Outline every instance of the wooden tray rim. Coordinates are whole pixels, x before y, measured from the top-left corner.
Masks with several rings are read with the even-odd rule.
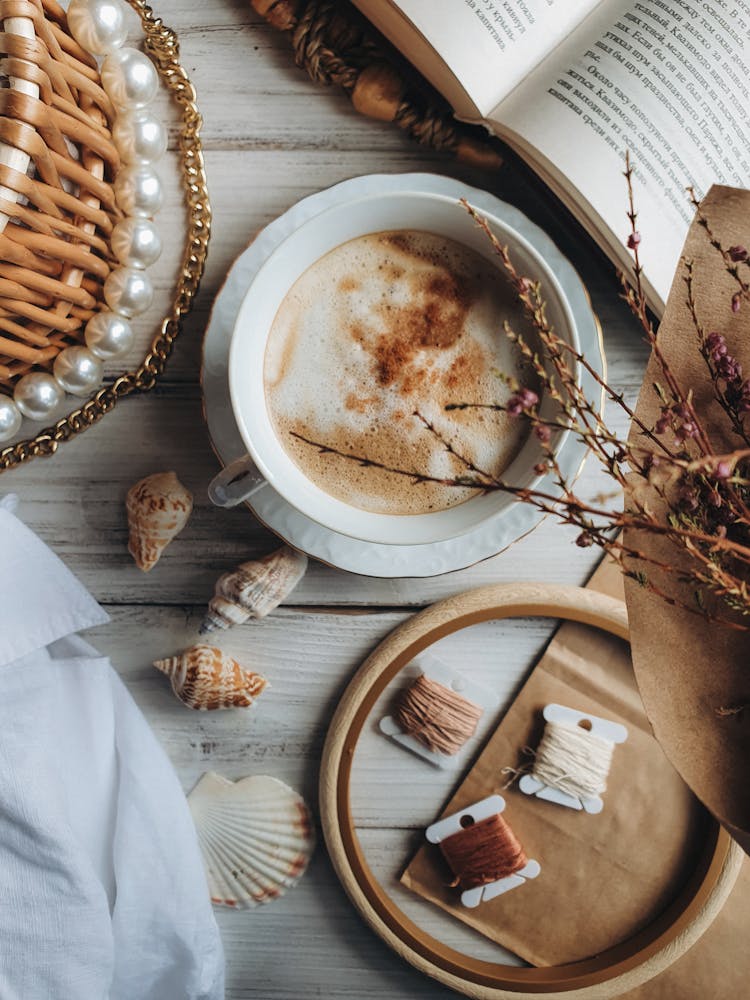
[[[543,996],[551,1000],[609,1000],[649,980],[675,962],[708,928],[726,900],[738,875],[745,854],[716,821],[710,823],[706,844],[694,874],[670,907],[639,934],[592,958],[566,965],[540,968],[521,968],[480,961],[449,948],[418,928],[384,892],[370,870],[356,834],[350,805],[349,790],[355,747],[373,705],[391,679],[419,653],[444,636],[479,622],[514,617],[549,617],[591,625],[629,641],[626,604],[596,591],[571,586],[535,583],[487,585],[441,601],[416,614],[393,631],[364,662],[345,691],[333,717],[323,751],[319,786],[321,821],[330,857],[343,887],[366,922],[398,954],[422,972],[457,991],[480,1000],[509,1000],[520,997]]]

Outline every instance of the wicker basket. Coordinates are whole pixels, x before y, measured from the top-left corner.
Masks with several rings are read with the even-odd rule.
[[[0,393],[11,394],[16,381],[29,371],[50,371],[58,353],[71,344],[82,343],[85,323],[103,305],[103,284],[115,263],[108,239],[120,215],[112,188],[120,160],[110,131],[115,111],[101,84],[97,63],[69,34],[65,11],[53,0],[0,0],[0,53],[4,58],[0,113]],[[99,419],[123,394],[151,388],[162,372],[183,315],[189,310],[203,270],[210,226],[210,214],[199,136],[201,120],[195,104],[195,93],[179,60],[178,40],[142,0],[128,0],[141,18],[147,52],[182,112],[181,148],[188,214],[187,242],[175,300],[139,370],[124,373],[61,421],[39,435],[0,451],[0,470],[36,455],[53,453],[59,444]]]
[[[118,215],[111,183],[120,163],[110,132],[114,110],[100,83],[96,62],[67,34],[64,11],[44,0],[0,0],[4,31],[0,45],[10,83],[0,96],[0,259],[0,386],[7,388],[33,367],[49,368],[60,349],[81,339],[82,327],[95,310],[112,263],[107,241]]]

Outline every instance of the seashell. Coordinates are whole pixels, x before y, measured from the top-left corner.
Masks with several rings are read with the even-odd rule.
[[[192,510],[193,497],[179,481],[174,471],[149,475],[133,485],[128,492],[126,502],[129,530],[129,550],[139,568],[144,571],[151,570],[168,544],[185,526]]]
[[[260,560],[244,562],[235,569],[221,576],[216,583],[214,596],[209,603],[208,610],[200,629],[200,635],[241,624],[251,617],[258,619],[263,618],[279,605],[300,581],[306,570],[308,561],[306,556],[285,545]]]
[[[189,648],[180,654],[169,658],[154,661],[153,666],[169,677],[175,694],[188,707],[198,710],[209,710],[251,706],[267,684],[266,679],[260,675],[244,668],[233,658],[215,647],[199,644]]]
[[[212,903],[238,908],[253,907],[276,898],[295,885],[306,869],[314,848],[315,838],[311,815],[302,797],[281,781],[265,775],[255,775],[233,782],[214,772],[208,772],[202,777],[188,797],[188,802],[196,828],[203,856]]]

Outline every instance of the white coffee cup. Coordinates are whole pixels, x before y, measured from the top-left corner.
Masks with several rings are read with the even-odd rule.
[[[485,492],[451,508],[423,514],[396,515],[370,512],[335,498],[311,481],[289,456],[276,435],[264,396],[264,359],[267,340],[278,309],[294,283],[313,263],[344,242],[372,233],[390,230],[421,230],[448,237],[479,253],[501,270],[487,238],[455,198],[415,191],[374,194],[333,206],[302,224],[278,246],[258,271],[244,296],[232,335],[229,359],[229,383],[233,412],[248,453],[225,468],[210,484],[209,497],[216,506],[235,506],[268,483],[297,510],[327,528],[364,541],[383,544],[426,544],[458,537],[492,518],[501,517],[516,500],[506,492]],[[575,320],[558,280],[535,249],[514,229],[499,218],[483,213],[500,242],[507,245],[519,272],[541,281],[548,317],[556,332],[576,349],[579,343]],[[542,478],[533,469],[542,458],[539,443],[531,434],[502,477],[515,486],[529,487]],[[553,412],[552,400],[542,400],[542,414]],[[554,446],[559,449],[567,432],[558,432]]]

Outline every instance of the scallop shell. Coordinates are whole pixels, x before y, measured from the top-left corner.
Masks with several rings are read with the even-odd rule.
[[[180,482],[174,472],[151,474],[133,485],[127,494],[126,505],[129,528],[129,550],[139,568],[144,571],[152,569],[169,543],[185,526],[192,510],[193,499],[191,494]]]
[[[241,624],[251,617],[258,619],[263,618],[279,605],[301,580],[307,568],[307,557],[288,546],[283,546],[260,560],[244,562],[235,569],[221,576],[216,583],[215,592],[208,606],[208,610],[200,629],[201,634]]]
[[[253,907],[276,898],[295,885],[306,869],[314,848],[314,828],[309,810],[301,796],[281,781],[265,775],[255,775],[233,782],[214,772],[207,772],[187,798],[201,846],[212,903],[238,908]]]
[[[155,661],[152,665],[169,677],[175,694],[188,707],[198,710],[209,710],[251,706],[266,686],[267,680],[260,675],[244,668],[232,657],[215,647],[200,644],[191,647],[176,656]]]

